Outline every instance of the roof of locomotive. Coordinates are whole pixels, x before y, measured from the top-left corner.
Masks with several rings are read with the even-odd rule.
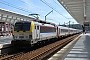
[[[34,22],[35,25],[46,26],[52,27],[56,27],[56,26],[49,24],[45,24],[37,22]]]
[[[15,22],[18,23],[31,23],[27,21],[17,21],[19,22]]]
[[[49,24],[45,24],[33,21],[18,21],[15,23],[28,23],[33,22],[35,24],[33,25],[45,26],[52,27],[56,27],[56,26]]]

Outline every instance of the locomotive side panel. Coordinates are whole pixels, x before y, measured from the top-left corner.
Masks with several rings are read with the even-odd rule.
[[[43,40],[53,38],[57,37],[57,34],[56,27],[44,26],[40,26],[40,40]]]

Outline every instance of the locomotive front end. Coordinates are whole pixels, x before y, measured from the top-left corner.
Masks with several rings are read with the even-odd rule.
[[[34,26],[34,22],[32,22],[20,21],[21,22],[16,22],[13,30],[13,41],[12,39],[11,44],[20,45],[24,45],[31,44],[32,36],[32,31]]]

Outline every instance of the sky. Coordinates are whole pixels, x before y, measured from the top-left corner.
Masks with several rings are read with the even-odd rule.
[[[57,0],[0,0],[0,8],[1,8],[15,12],[29,16],[27,15],[32,14],[39,14],[38,18],[39,16],[39,19],[44,20],[45,20],[45,15],[46,17],[46,21],[54,23],[58,25],[58,24],[62,24],[61,25],[65,23],[68,23],[70,20],[70,24],[77,24],[77,23],[73,18],[63,7]],[[54,10],[53,11],[53,12],[50,11]],[[49,13],[51,14],[48,14]]]

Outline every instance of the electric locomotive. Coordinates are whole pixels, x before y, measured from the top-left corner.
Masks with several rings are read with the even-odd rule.
[[[20,22],[16,22],[14,28],[12,32],[13,32],[13,41],[12,39],[11,44],[18,45],[23,45],[21,44],[26,45],[28,44],[33,45],[37,43],[48,39],[55,38],[57,37],[57,29],[56,28],[58,27],[52,26],[46,26],[37,24],[33,21],[30,22],[26,21],[18,21]]]

